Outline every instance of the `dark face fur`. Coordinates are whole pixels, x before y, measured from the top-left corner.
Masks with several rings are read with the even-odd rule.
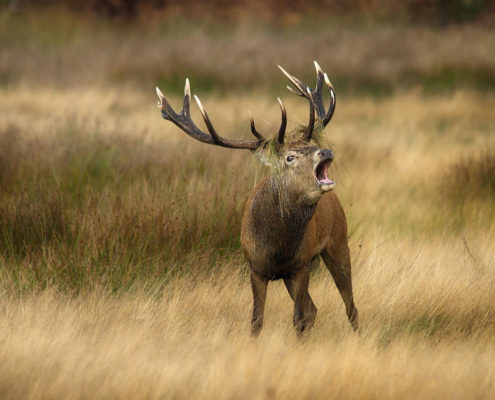
[[[318,201],[324,193],[331,190],[335,187],[335,183],[328,175],[328,169],[333,159],[333,154],[331,150],[327,149],[322,149],[316,146],[293,146],[280,152],[275,160],[271,160],[271,164],[275,171],[274,176],[280,189],[284,190],[283,197],[296,198],[308,204],[312,204]]]

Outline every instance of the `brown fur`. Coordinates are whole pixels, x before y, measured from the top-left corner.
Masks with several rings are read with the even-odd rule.
[[[320,193],[319,201],[309,202],[305,196],[308,190],[304,185],[298,186],[282,177],[276,177],[271,175],[257,186],[246,202],[242,221],[241,240],[243,251],[250,265],[253,300],[252,335],[258,335],[262,327],[267,284],[269,280],[283,279],[291,297],[294,301],[294,325],[298,335],[312,327],[317,310],[308,292],[308,284],[311,265],[321,257],[331,274],[344,301],[348,317],[354,329],[358,327],[357,311],[353,301],[350,258],[347,240],[347,227],[345,215],[337,196],[333,191]],[[315,186],[312,163],[303,166],[306,170],[297,173],[304,173],[311,178],[306,184]],[[310,146],[311,152],[303,155],[307,158],[318,148]],[[279,194],[280,189],[284,191],[283,197]],[[279,204],[282,197],[285,204]]]

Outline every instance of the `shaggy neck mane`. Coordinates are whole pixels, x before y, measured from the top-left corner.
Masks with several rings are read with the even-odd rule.
[[[251,207],[252,219],[251,223],[253,229],[260,241],[264,243],[264,248],[267,249],[268,257],[277,264],[283,264],[292,259],[297,251],[309,223],[316,209],[316,204],[306,204],[297,196],[284,189],[276,177],[273,176],[266,180],[259,193],[253,200]]]

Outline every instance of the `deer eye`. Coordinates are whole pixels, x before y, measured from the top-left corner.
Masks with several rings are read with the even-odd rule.
[[[288,155],[286,159],[288,163],[289,162],[292,162],[296,157],[295,155]]]

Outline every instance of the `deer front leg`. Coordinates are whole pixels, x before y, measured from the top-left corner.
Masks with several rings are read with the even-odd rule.
[[[264,311],[267,288],[268,281],[257,274],[253,271],[251,271],[251,284],[253,295],[253,311],[251,323],[251,336],[257,336],[260,334],[263,324]]]
[[[327,268],[332,276],[344,302],[348,319],[354,331],[358,331],[359,327],[358,320],[358,311],[354,304],[351,273],[350,257],[347,243],[339,249],[335,250],[331,253],[326,248],[321,254],[322,257]]]
[[[294,307],[293,322],[297,335],[300,336],[305,332],[309,331],[313,326],[317,311],[317,309],[312,300],[308,292],[309,278],[309,268],[304,267],[297,271],[293,277],[284,279],[284,282],[290,295],[294,302]]]

